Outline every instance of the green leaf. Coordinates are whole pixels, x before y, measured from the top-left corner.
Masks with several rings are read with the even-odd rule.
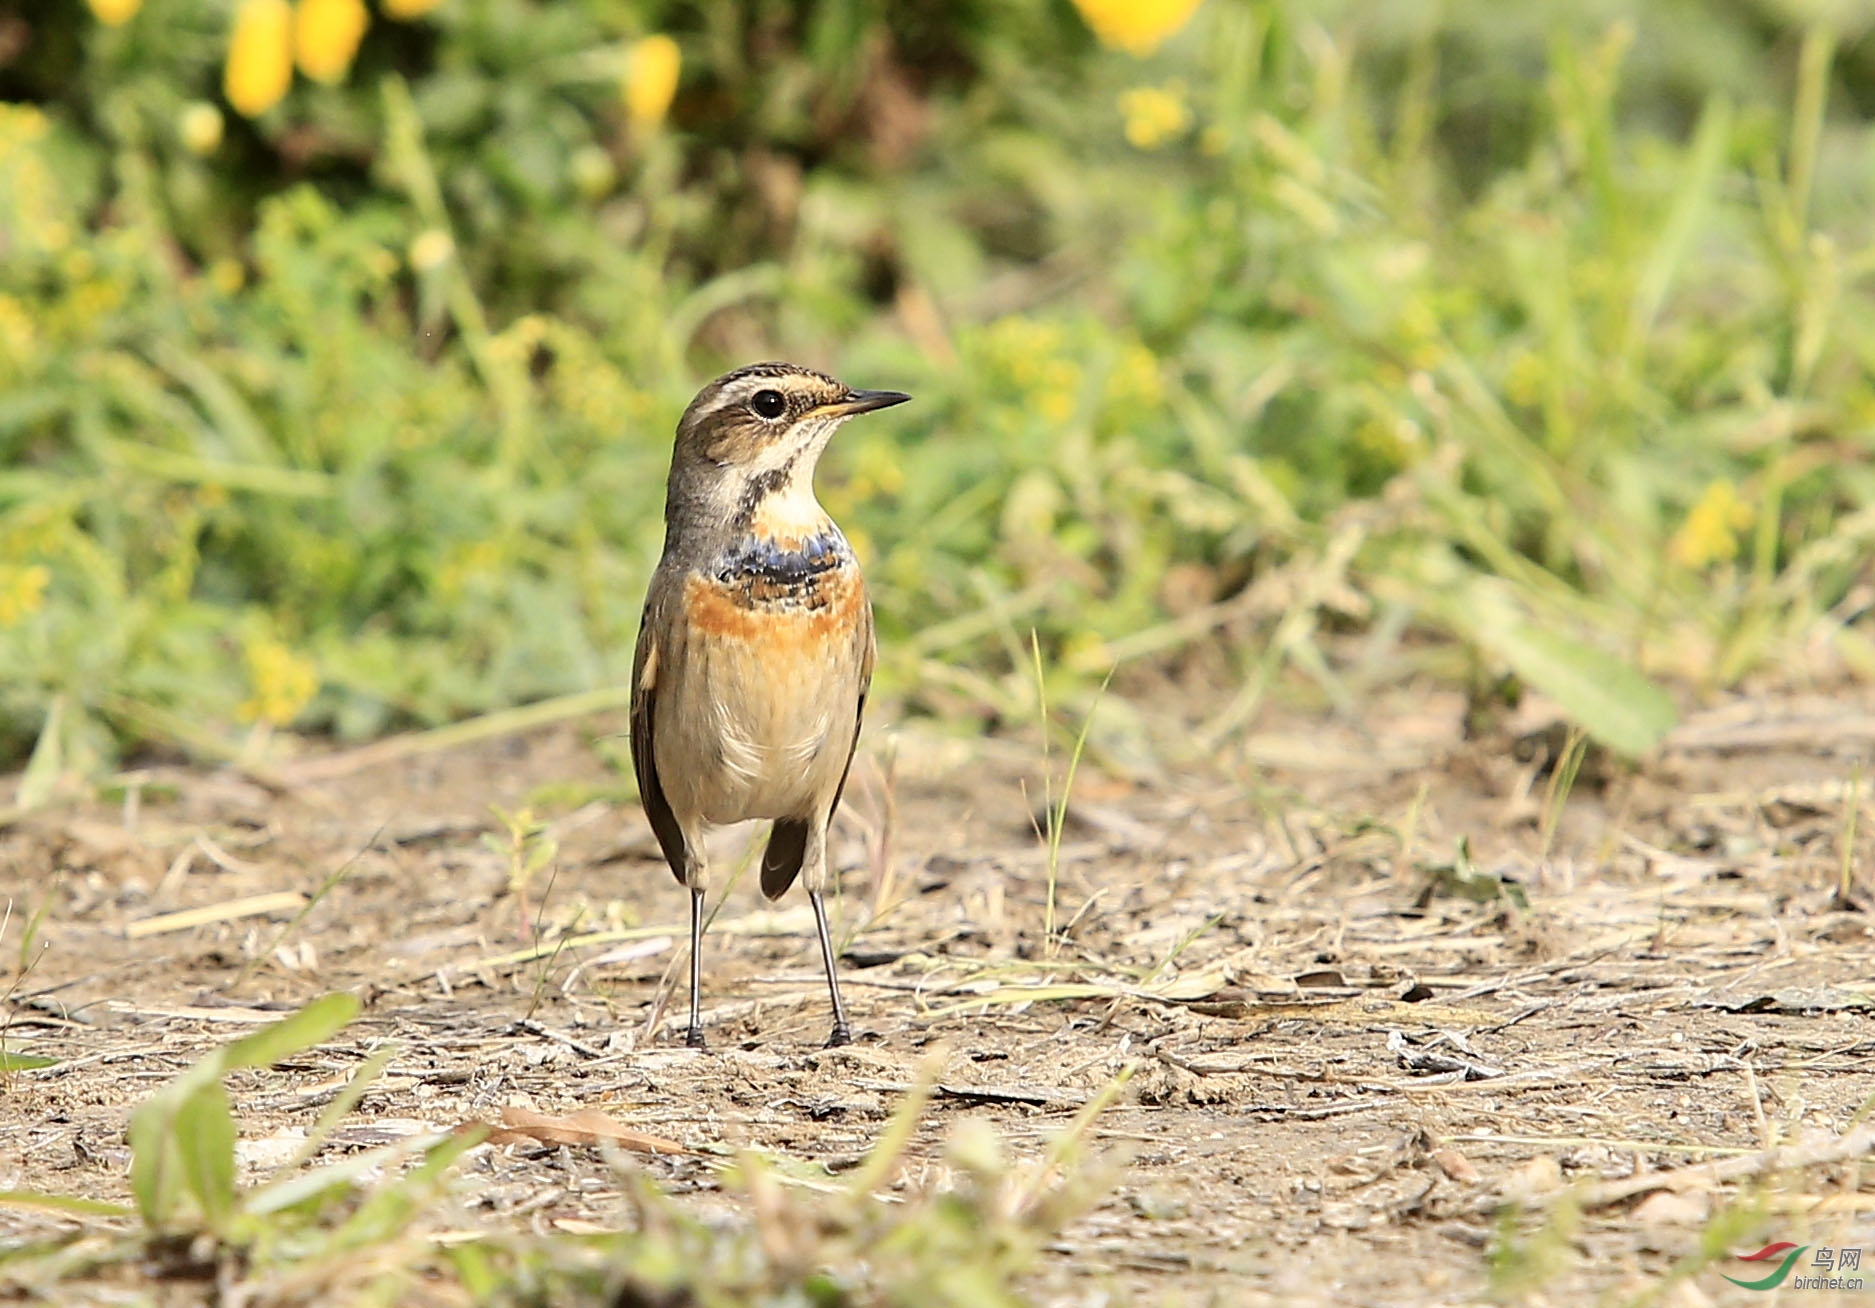
[[[477,1242],[445,1246],[444,1255],[453,1265],[464,1290],[472,1302],[491,1302],[508,1287],[487,1253]]]
[[[278,1179],[296,1171],[314,1157],[325,1144],[342,1119],[350,1113],[391,1060],[402,1052],[402,1045],[388,1041],[356,1068],[342,1091],[327,1105],[295,1156],[275,1172],[272,1179]]]
[[[1505,898],[1521,909],[1529,909],[1528,897],[1522,886],[1513,880],[1492,873],[1478,867],[1472,858],[1467,837],[1459,837],[1452,863],[1425,868],[1430,878],[1422,894],[1422,903],[1439,894],[1455,895],[1477,903],[1492,903]]]
[[[36,1070],[57,1065],[62,1060],[48,1056],[12,1053],[0,1049],[0,1074],[29,1070]]]
[[[127,1217],[134,1216],[136,1210],[126,1206],[74,1196],[27,1191],[0,1191],[0,1206],[25,1207],[66,1213],[78,1216]]]
[[[1669,695],[1627,663],[1600,650],[1532,626],[1514,623],[1496,628],[1481,642],[1505,659],[1522,680],[1554,699],[1588,734],[1620,753],[1636,757],[1653,748],[1676,723],[1677,711]]]
[[[218,1163],[206,1150],[222,1137],[220,1126],[213,1119],[217,1104],[225,1114],[227,1099],[218,1082],[231,1069],[264,1067],[331,1037],[355,1017],[360,1004],[355,995],[339,992],[316,1000],[289,1016],[202,1057],[133,1111],[127,1132],[132,1151],[131,1188],[145,1223],[160,1229],[182,1219],[181,1202],[185,1184],[203,1203],[203,1217],[217,1221]],[[232,1193],[232,1134],[227,1135],[230,1204]],[[205,1091],[212,1095],[206,1103],[196,1101]]]
[[[530,876],[539,871],[557,856],[559,849],[558,841],[551,837],[544,837],[532,843],[526,858],[526,871]]]
[[[348,992],[337,992],[315,1000],[283,1020],[260,1029],[226,1047],[224,1051],[223,1070],[265,1067],[328,1040],[356,1017],[360,1007],[359,998]]]
[[[189,1191],[193,1194],[210,1229],[224,1233],[235,1204],[235,1156],[236,1127],[226,1089],[217,1081],[191,1094],[174,1116],[171,1129]]]
[[[1555,700],[1568,716],[1603,745],[1632,758],[1655,747],[1677,721],[1677,709],[1668,694],[1624,660],[1525,621],[1498,581],[1475,577],[1461,600],[1444,609],[1451,620],[1478,646],[1502,659],[1528,685]]]
[[[182,1162],[170,1127],[177,1107],[168,1095],[160,1092],[132,1113],[127,1134],[132,1153],[130,1184],[138,1211],[146,1226],[160,1230],[173,1224],[178,1212],[183,1173]]]
[[[244,1211],[253,1216],[266,1216],[290,1209],[313,1210],[334,1192],[348,1190],[369,1176],[380,1173],[393,1173],[404,1158],[441,1142],[445,1137],[441,1134],[419,1136],[352,1155],[331,1164],[286,1176],[249,1192],[243,1204]]]
[[[333,1235],[332,1248],[372,1248],[400,1234],[428,1200],[434,1186],[439,1183],[443,1174],[459,1157],[485,1139],[483,1132],[469,1131],[450,1135],[425,1149],[423,1161],[403,1175],[374,1189],[345,1223]]]

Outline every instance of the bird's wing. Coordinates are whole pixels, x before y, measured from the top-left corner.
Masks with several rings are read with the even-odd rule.
[[[668,591],[655,576],[647,598],[634,658],[630,718],[631,752],[642,805],[673,875],[682,883],[690,860],[684,836],[665,795],[656,769],[655,747],[657,689],[661,679],[668,680],[671,670],[666,661],[682,655],[659,640],[657,633],[668,626],[663,620]]]

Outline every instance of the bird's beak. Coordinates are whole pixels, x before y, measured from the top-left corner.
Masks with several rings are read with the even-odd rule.
[[[851,416],[901,404],[911,399],[910,395],[900,392],[888,390],[852,390],[841,400],[827,407],[833,412],[845,416]]]

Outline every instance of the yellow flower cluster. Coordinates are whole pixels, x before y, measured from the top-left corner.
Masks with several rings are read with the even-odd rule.
[[[1400,305],[1394,324],[1403,355],[1414,368],[1428,370],[1439,366],[1444,360],[1442,328],[1436,308],[1424,296],[1411,296]]]
[[[223,89],[228,102],[242,115],[253,119],[278,104],[290,89],[295,62],[308,79],[327,84],[342,83],[350,69],[370,20],[363,0],[241,0],[235,15],[224,72]],[[380,0],[384,14],[394,19],[413,20],[433,10],[442,0]],[[139,0],[91,0],[94,11],[106,22],[105,10],[135,12]],[[203,149],[192,142],[190,146],[205,154],[213,145]],[[195,140],[207,140],[205,127]]]
[[[1146,57],[1187,24],[1202,0],[1073,0],[1075,7],[1101,44],[1140,57]]]
[[[843,519],[855,513],[861,504],[876,497],[893,497],[904,489],[906,478],[902,459],[896,446],[889,437],[849,427],[850,437],[843,436],[844,466],[850,470],[845,478],[830,478],[822,491],[822,497],[830,512]]]
[[[533,343],[546,345],[554,361],[544,380],[556,404],[585,422],[595,439],[614,440],[620,431],[656,424],[658,408],[652,395],[636,387],[585,331],[557,319],[535,315],[542,326]]]
[[[1370,413],[1355,430],[1354,439],[1356,446],[1370,457],[1392,470],[1397,470],[1411,465],[1417,461],[1424,444],[1424,433],[1417,423],[1406,415],[1390,411],[1384,398],[1367,395]]]
[[[668,35],[656,34],[634,42],[627,50],[621,88],[623,102],[633,125],[649,130],[662,123],[674,98],[681,69],[681,53],[676,42]]]
[[[20,143],[29,144],[42,140],[49,134],[50,122],[35,105],[0,102],[0,157],[4,157],[11,152],[13,146]]]
[[[42,608],[51,574],[44,565],[0,566],[0,628],[11,627]]]
[[[1158,358],[1142,341],[1132,340],[1123,347],[1107,379],[1106,397],[1109,402],[1118,406],[1154,408],[1164,401],[1164,383]]]
[[[1162,87],[1137,87],[1124,92],[1119,98],[1119,107],[1124,119],[1124,134],[1130,145],[1142,150],[1153,150],[1181,136],[1189,129],[1192,120],[1183,82],[1175,80]]]
[[[141,0],[89,0],[89,6],[96,18],[107,26],[115,27],[123,25],[136,15],[141,6]]]
[[[860,445],[854,463],[851,489],[855,498],[868,498],[875,495],[894,496],[904,489],[906,479],[903,463],[894,444],[887,437],[879,437]]]
[[[1025,393],[1025,401],[1051,423],[1064,423],[1073,416],[1082,382],[1082,369],[1077,362],[1062,355],[1064,336],[1056,324],[1012,315],[996,322],[988,331],[986,343],[989,359]]]
[[[482,540],[453,547],[437,569],[435,576],[436,593],[440,598],[453,601],[465,597],[472,583],[506,575],[508,561],[500,543],[494,540]]]
[[[36,298],[0,297],[0,385],[15,384],[29,376],[48,347],[81,340],[90,345],[100,319],[116,311],[133,288],[135,275],[130,269],[145,254],[143,229],[125,227],[109,229],[81,245],[76,239],[83,227],[48,161],[49,120],[36,107],[0,103],[0,249],[22,269],[37,267],[57,292]]]
[[[39,354],[39,334],[32,314],[21,300],[12,296],[0,295],[0,384],[17,382],[33,373]]]
[[[34,105],[0,103],[0,227],[12,241],[8,255],[54,255],[68,248],[74,233],[59,184],[40,148],[50,133],[50,120]]]
[[[1511,356],[1504,373],[1503,386],[1505,396],[1514,404],[1524,407],[1537,407],[1542,401],[1549,371],[1543,359],[1531,350],[1519,346]]]
[[[317,693],[320,683],[316,668],[311,660],[271,637],[259,637],[248,640],[244,650],[252,692],[238,712],[246,720],[284,726],[293,721]]]
[[[1730,480],[1720,479],[1710,483],[1668,543],[1668,556],[1672,562],[1687,570],[1700,570],[1714,563],[1732,561],[1738,554],[1737,534],[1750,526],[1755,517],[1752,507],[1739,499],[1735,485]]]
[[[223,296],[232,296],[241,290],[246,280],[245,272],[240,262],[231,258],[224,258],[215,261],[207,271],[207,278],[211,287]]]
[[[1006,378],[1021,394],[1021,408],[1057,425],[1070,421],[1087,397],[1088,372],[1064,329],[1056,323],[1013,315],[991,324],[978,344],[982,364],[990,374]],[[1110,416],[1158,408],[1165,400],[1161,361],[1144,342],[1130,335],[1117,343],[1117,351],[1103,373],[1097,402],[1102,414]]]
[[[526,314],[518,318],[506,328],[492,337],[488,349],[490,358],[508,364],[524,365],[531,359],[549,334],[551,322],[544,314]]]

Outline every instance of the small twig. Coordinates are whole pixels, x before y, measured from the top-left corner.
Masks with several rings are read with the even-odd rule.
[[[186,930],[199,926],[229,921],[291,909],[302,909],[307,903],[306,896],[296,891],[264,893],[140,919],[126,924],[123,934],[128,939],[140,939],[150,936]]]
[[[564,1045],[589,1058],[603,1058],[607,1056],[605,1051],[545,1025],[530,1017],[522,1019],[516,1023],[516,1028],[538,1036]]]
[[[1839,1138],[1818,1144],[1776,1147],[1718,1161],[1556,1190],[1526,1198],[1523,1202],[1544,1208],[1567,1198],[1585,1210],[1605,1207],[1639,1195],[1658,1190],[1684,1191],[1710,1188],[1771,1172],[1795,1171],[1860,1158],[1875,1150],[1875,1127],[1863,1127]],[[1481,1207],[1494,1208],[1505,1201],[1500,1194],[1484,1201]]]
[[[1044,1107],[1077,1107],[1087,1102],[1089,1094],[1064,1088],[1036,1086],[1030,1087],[947,1084],[939,1082],[931,1087],[933,1097],[976,1103],[1021,1104]],[[917,1088],[912,1083],[892,1082],[854,1081],[855,1087],[884,1093],[909,1094]]]

